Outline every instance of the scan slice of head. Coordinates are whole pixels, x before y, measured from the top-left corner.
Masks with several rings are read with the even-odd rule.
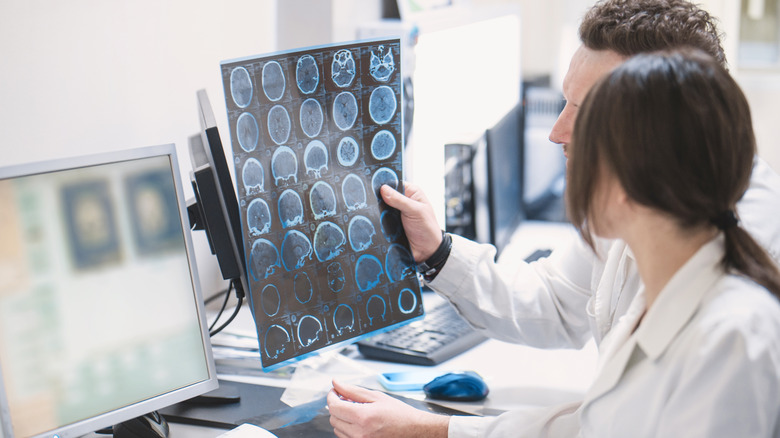
[[[259,128],[255,118],[251,113],[245,112],[238,117],[236,128],[237,138],[241,148],[247,152],[251,152],[256,149],[259,137]]]
[[[309,276],[306,272],[299,272],[295,277],[293,282],[293,286],[294,292],[296,299],[299,303],[304,304],[308,303],[311,299],[313,295],[313,288],[312,283]]]
[[[412,312],[417,306],[417,296],[411,289],[405,288],[399,292],[398,299],[398,307],[402,314],[408,314]]]
[[[395,65],[393,57],[392,50],[390,46],[379,45],[375,50],[371,50],[369,72],[374,79],[380,82],[387,82],[395,69]]]
[[[278,186],[284,183],[297,183],[298,160],[292,149],[286,146],[279,146],[273,154],[271,161],[271,168],[275,183]]]
[[[299,58],[296,64],[296,80],[298,88],[303,94],[310,94],[315,91],[319,82],[319,68],[313,56],[306,54]]]
[[[312,250],[312,245],[308,237],[298,230],[291,230],[286,233],[282,243],[282,261],[285,268],[288,271],[296,270],[304,266],[307,259],[311,260]]]
[[[327,217],[337,215],[336,207],[337,203],[335,194],[332,187],[324,181],[317,181],[312,187],[310,194],[310,206],[315,219],[316,221]]]
[[[285,76],[281,66],[277,61],[272,61],[264,64],[262,71],[262,88],[267,98],[271,101],[275,102],[279,100],[283,97],[286,86],[285,83]]]
[[[343,49],[335,52],[331,66],[331,77],[333,81],[338,87],[343,88],[350,86],[355,78],[356,72],[356,65],[352,52],[346,49]]]
[[[334,223],[326,221],[319,224],[315,232],[314,241],[314,250],[317,257],[320,262],[328,261],[336,257],[342,253],[347,239],[342,229]]]
[[[264,191],[264,184],[265,176],[264,169],[260,161],[254,158],[248,158],[245,162],[242,168],[242,180],[244,185],[246,196],[254,195]]]
[[[347,136],[341,139],[337,148],[337,157],[339,164],[345,167],[350,167],[356,163],[359,155],[359,146],[353,137]]]
[[[355,325],[355,319],[354,312],[350,306],[346,304],[340,304],[336,309],[333,315],[333,322],[339,336],[341,335],[346,331],[348,332],[353,330]]]
[[[247,224],[250,236],[255,237],[269,232],[272,224],[272,216],[268,205],[264,199],[256,198],[251,201],[247,209]]]
[[[276,105],[270,109],[267,118],[267,123],[269,135],[274,143],[281,145],[285,143],[289,140],[291,129],[291,120],[287,109],[281,105]]]
[[[372,138],[371,148],[372,156],[378,160],[384,160],[391,157],[395,151],[396,145],[396,140],[394,135],[389,130],[381,130]]]
[[[359,257],[356,264],[355,272],[356,282],[360,291],[366,291],[375,287],[380,283],[384,272],[380,260],[375,256],[370,254],[366,254]]]
[[[297,331],[298,339],[301,347],[308,347],[320,339],[320,335],[323,334],[323,330],[322,323],[315,317],[311,315],[305,315],[300,320],[298,324]]]
[[[389,281],[394,282],[407,278],[409,278],[415,275],[414,260],[412,256],[406,248],[398,244],[391,244],[385,257],[385,267]]]
[[[367,199],[366,190],[362,179],[354,174],[349,174],[344,179],[342,185],[342,195],[346,207],[348,211],[352,211],[367,207]]]
[[[301,105],[299,118],[301,128],[305,135],[311,138],[315,137],[320,134],[323,125],[324,115],[322,107],[319,101],[313,98],[308,98]]]
[[[336,293],[340,292],[344,288],[346,281],[346,277],[340,262],[333,262],[327,266],[327,280],[328,286],[332,292]]]
[[[386,240],[391,243],[397,241],[402,234],[403,230],[400,215],[396,209],[382,211],[380,218],[380,225]]]
[[[272,359],[276,359],[280,355],[284,353],[288,345],[291,341],[291,337],[287,330],[278,324],[274,324],[269,327],[264,337],[264,349],[267,356]]]
[[[261,305],[264,313],[268,316],[274,317],[279,311],[281,307],[281,296],[277,287],[273,284],[268,284],[263,289],[261,293]]]
[[[348,228],[348,234],[351,247],[354,251],[359,252],[368,249],[372,244],[373,237],[376,233],[375,227],[371,221],[364,216],[357,215],[351,219]]]
[[[369,115],[374,122],[381,125],[389,122],[395,113],[397,108],[397,101],[394,91],[388,86],[383,85],[373,90],[369,99]]]
[[[387,308],[386,304],[385,299],[378,295],[373,295],[366,301],[366,312],[369,319],[369,324],[372,325],[378,319],[384,321],[386,316]]]
[[[245,108],[250,104],[253,93],[253,87],[249,73],[244,67],[236,67],[231,71],[230,78],[230,85],[231,95],[234,102],[239,108]]]
[[[314,178],[320,178],[323,172],[328,169],[328,149],[322,141],[318,140],[313,140],[306,146],[304,154],[304,163],[307,175],[311,174]]]
[[[397,190],[399,186],[399,182],[397,174],[393,170],[386,167],[384,167],[377,170],[372,177],[372,188],[377,199],[381,201],[382,199],[379,191],[382,185],[388,185]]]
[[[333,118],[336,125],[340,130],[345,131],[351,129],[355,124],[358,114],[358,105],[354,94],[348,91],[340,92],[334,99],[333,104]]]
[[[286,189],[280,196],[277,202],[278,206],[278,211],[281,223],[283,228],[287,228],[302,224],[303,223],[304,215],[303,204],[300,195],[295,191],[291,189]]]
[[[258,281],[266,278],[275,272],[275,268],[280,267],[279,252],[274,244],[267,239],[261,238],[254,242],[251,250],[249,263],[254,280]]]

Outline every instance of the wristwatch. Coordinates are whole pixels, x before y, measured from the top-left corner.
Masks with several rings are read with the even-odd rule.
[[[436,251],[425,261],[417,263],[416,270],[423,275],[423,279],[428,282],[432,281],[443,267],[447,260],[451,251],[452,245],[452,239],[449,233],[442,231],[442,240]]]

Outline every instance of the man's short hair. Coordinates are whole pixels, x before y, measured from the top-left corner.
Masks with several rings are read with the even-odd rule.
[[[690,46],[706,52],[715,58],[722,66],[727,67],[726,59],[720,40],[720,35],[716,25],[716,19],[704,10],[687,0],[601,0],[587,12],[579,28],[580,38],[584,46],[594,50],[610,50],[627,57],[641,53]]]

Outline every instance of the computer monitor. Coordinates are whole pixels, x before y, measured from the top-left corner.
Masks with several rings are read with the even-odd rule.
[[[0,168],[0,371],[0,437],[73,437],[110,426],[212,390],[218,386],[189,233],[175,146],[168,145]]]
[[[197,94],[198,110],[201,132],[189,138],[190,159],[193,171],[191,177],[195,200],[188,208],[193,229],[205,231],[212,251],[216,255],[223,278],[232,280],[237,296],[243,298],[248,287],[246,275],[246,265],[243,247],[243,236],[239,208],[224,150],[211,105],[206,90],[199,90]]]

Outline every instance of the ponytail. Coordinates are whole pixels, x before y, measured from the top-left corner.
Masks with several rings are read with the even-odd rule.
[[[751,279],[771,292],[776,298],[780,299],[780,272],[774,262],[765,250],[742,228],[736,225],[722,228],[725,238],[725,255],[722,262],[727,271],[734,270]]]

